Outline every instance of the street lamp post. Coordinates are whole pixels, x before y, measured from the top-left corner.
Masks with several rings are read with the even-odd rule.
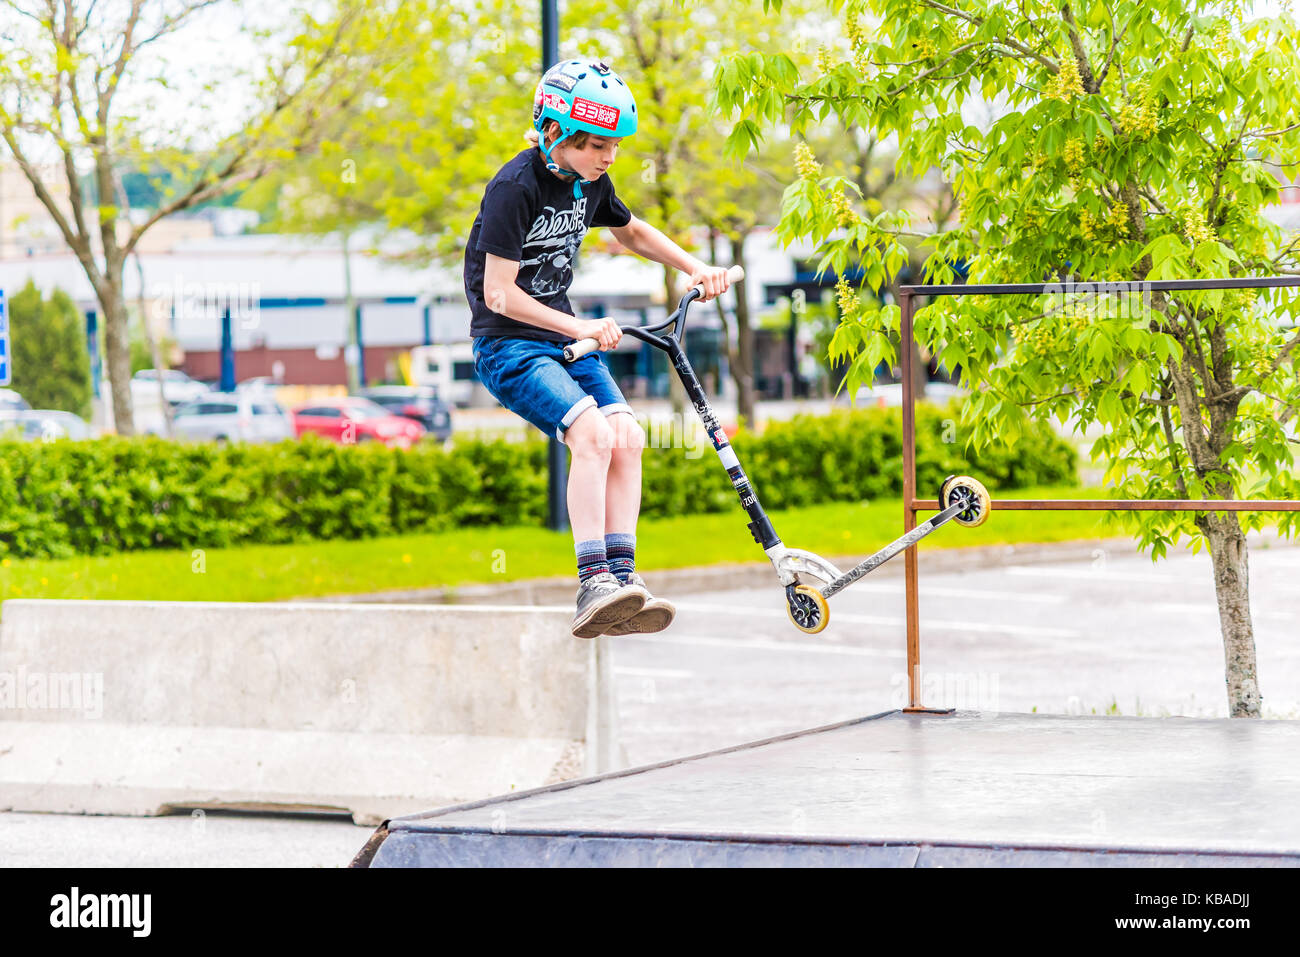
[[[548,526],[552,531],[566,531],[569,527],[567,508],[567,456],[565,446],[554,436],[550,436],[548,442]],[[558,60],[559,19],[558,10],[558,0],[542,0],[541,8],[542,28],[542,74]]]

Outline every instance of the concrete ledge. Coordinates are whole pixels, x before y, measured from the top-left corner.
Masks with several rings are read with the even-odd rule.
[[[178,808],[225,807],[345,810],[362,824],[418,810],[567,780],[600,769],[601,700],[597,694],[598,644],[571,638],[568,609],[339,604],[194,603],[12,600],[5,603],[0,630],[0,809],[146,815]]]
[[[149,816],[198,807],[250,810],[348,812],[358,824],[375,824],[394,815],[414,813],[430,806],[566,780],[583,773],[584,742],[559,739],[262,730],[250,729],[140,726],[9,721],[0,723],[0,805],[5,810]]]

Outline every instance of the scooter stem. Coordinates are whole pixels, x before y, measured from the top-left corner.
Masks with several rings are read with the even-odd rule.
[[[704,426],[714,448],[739,496],[741,504],[751,519],[748,527],[754,539],[766,551],[782,544],[765,512],[724,432],[682,347],[675,338],[668,337],[659,339],[659,345],[667,354]]]

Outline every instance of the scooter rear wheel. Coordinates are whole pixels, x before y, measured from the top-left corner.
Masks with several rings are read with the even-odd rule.
[[[991,507],[991,499],[984,485],[976,479],[968,476],[953,476],[946,480],[941,489],[939,499],[941,508],[945,509],[955,504],[962,503],[966,505],[965,509],[956,515],[952,520],[959,524],[971,528],[981,526],[987,520]]]
[[[790,619],[796,628],[808,634],[817,634],[825,628],[829,620],[829,609],[826,599],[819,590],[807,585],[798,585],[787,588],[787,609]]]

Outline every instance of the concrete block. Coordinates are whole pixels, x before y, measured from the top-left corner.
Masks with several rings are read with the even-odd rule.
[[[144,815],[182,808],[345,809],[360,823],[566,780],[603,769],[599,737],[609,720],[600,712],[598,643],[571,638],[568,609],[297,603],[223,603],[11,600],[4,603],[0,629],[0,809]]]

